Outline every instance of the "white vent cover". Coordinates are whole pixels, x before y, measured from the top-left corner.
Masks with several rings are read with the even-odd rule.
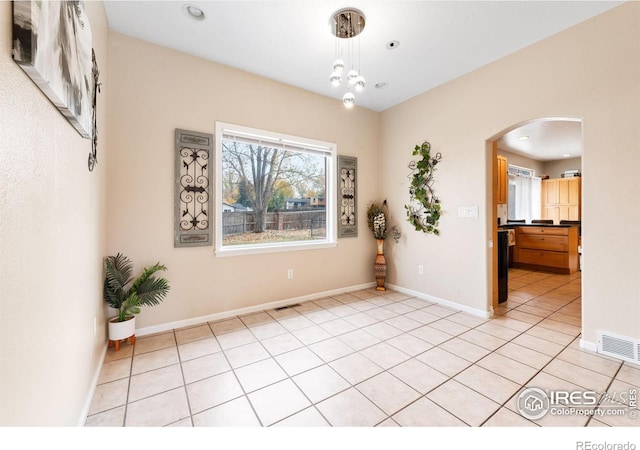
[[[627,361],[638,364],[640,364],[640,340],[627,337],[604,331],[598,330],[597,335],[598,353],[600,353],[618,358]]]

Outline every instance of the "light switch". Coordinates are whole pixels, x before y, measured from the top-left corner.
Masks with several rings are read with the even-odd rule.
[[[476,206],[471,206],[467,207],[458,207],[458,217],[473,218],[477,218],[478,216],[478,207]]]

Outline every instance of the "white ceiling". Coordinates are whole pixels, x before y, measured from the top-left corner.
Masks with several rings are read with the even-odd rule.
[[[205,1],[118,1],[106,0],[105,7],[110,28],[121,33],[217,62],[339,100],[347,89],[331,87],[328,80],[335,55],[336,39],[330,32],[330,20],[338,9],[355,6],[365,14],[366,26],[359,37],[361,74],[368,80],[364,91],[356,94],[356,105],[375,111],[382,111],[605,11],[622,3],[611,1],[433,1],[371,0]],[[197,21],[187,16],[181,8],[187,4],[197,5],[205,14],[205,20]],[[390,50],[385,44],[394,39],[401,44]],[[387,83],[386,89],[375,89],[377,83]]]
[[[498,140],[497,145],[499,149],[506,150],[539,161],[548,161],[566,158],[582,157],[582,123],[578,119],[548,118],[546,119],[539,119],[523,125],[508,132]]]

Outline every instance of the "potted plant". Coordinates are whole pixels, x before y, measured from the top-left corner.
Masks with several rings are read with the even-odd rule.
[[[140,312],[140,306],[153,306],[159,304],[167,294],[170,287],[168,281],[164,278],[156,278],[155,272],[167,270],[165,266],[158,263],[144,268],[140,276],[134,278],[132,274],[133,263],[119,252],[116,256],[108,256],[105,260],[104,300],[109,307],[117,310],[117,316],[110,318],[108,323],[109,331],[109,346],[115,345],[117,352],[121,340],[129,339],[132,345],[135,341],[135,315]]]

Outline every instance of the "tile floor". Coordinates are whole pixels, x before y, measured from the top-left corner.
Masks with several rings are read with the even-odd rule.
[[[558,275],[511,269],[509,300],[499,307],[494,317],[488,320],[395,292],[380,292],[370,289],[306,302],[291,308],[266,311],[138,338],[134,347],[124,343],[119,352],[109,349],[85,426],[172,426],[185,427],[220,426],[335,426],[639,426],[640,421],[629,416],[593,417],[573,415],[547,415],[533,423],[517,413],[516,398],[525,386],[547,389],[593,390],[610,394],[640,387],[640,367],[580,349],[580,275]]]

